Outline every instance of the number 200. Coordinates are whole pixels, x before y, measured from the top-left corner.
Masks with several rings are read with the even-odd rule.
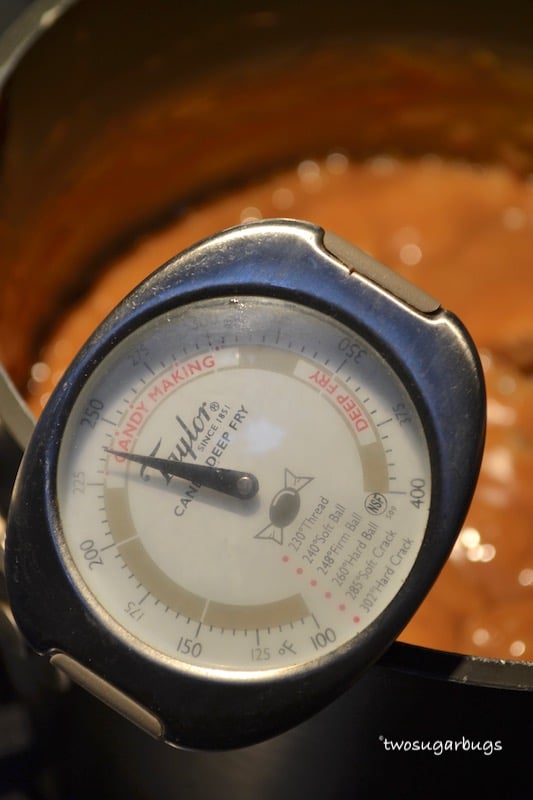
[[[80,548],[83,553],[84,559],[88,562],[89,568],[92,570],[96,566],[103,566],[103,560],[97,548],[96,548],[94,540],[90,539],[86,539],[80,543]]]

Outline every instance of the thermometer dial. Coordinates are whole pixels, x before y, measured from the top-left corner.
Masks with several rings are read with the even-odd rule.
[[[109,316],[80,353],[46,406],[24,458],[10,510],[6,556],[7,579],[13,613],[30,644],[73,678],[154,735],[174,744],[209,749],[252,744],[298,723],[338,695],[389,646],[419,605],[448,555],[468,507],[479,468],[484,432],[484,391],[477,354],[463,326],[431,298],[334,235],[306,223],[269,221],[226,231],[181,254],[148,278]]]
[[[341,646],[368,627],[397,593],[411,569],[424,538],[431,498],[431,471],[427,441],[414,403],[398,376],[369,343],[323,313],[287,301],[247,296],[198,302],[151,320],[120,343],[85,385],[72,410],[59,453],[58,502],[64,541],[85,584],[117,623],[161,653],[203,666],[247,670],[301,664]],[[211,485],[210,475],[224,477],[226,469],[240,478]],[[179,472],[175,465],[201,467],[205,473]]]

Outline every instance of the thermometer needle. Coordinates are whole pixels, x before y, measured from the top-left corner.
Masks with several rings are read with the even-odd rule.
[[[105,448],[108,453],[131,461],[156,470],[162,473],[165,477],[169,475],[179,477],[189,481],[196,482],[206,487],[239,499],[246,500],[253,498],[259,490],[259,484],[256,476],[248,472],[195,464],[145,455],[141,455]]]

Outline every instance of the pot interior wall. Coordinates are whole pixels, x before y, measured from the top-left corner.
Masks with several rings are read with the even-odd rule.
[[[533,85],[530,67],[520,56],[478,41],[468,43],[453,36],[465,32],[450,29],[450,37],[409,33],[417,4],[410,5],[405,16],[388,35],[379,30],[380,9],[348,9],[343,2],[325,21],[315,14],[302,21],[297,3],[271,3],[269,12],[255,12],[243,3],[183,10],[174,3],[113,2],[85,1],[72,6],[33,46],[13,71],[4,88],[0,106],[0,357],[21,384],[46,330],[64,306],[85,289],[108,253],[166,216],[179,214],[192,202],[282,165],[340,150],[355,158],[381,152],[410,156],[430,153],[483,162],[503,162],[523,175],[533,168],[531,116]],[[419,27],[439,29],[437,4],[433,17],[417,17]]]

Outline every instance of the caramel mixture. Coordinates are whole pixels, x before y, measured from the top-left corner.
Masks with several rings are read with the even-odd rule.
[[[303,161],[293,170],[279,173],[257,185],[247,186],[188,210],[173,224],[143,239],[112,263],[82,302],[66,316],[43,349],[41,361],[33,366],[29,392],[34,411],[38,414],[54,384],[88,335],[119,300],[151,271],[187,246],[216,231],[247,220],[283,216],[309,220],[339,234],[428,291],[464,320],[481,352],[488,390],[488,437],[480,480],[472,507],[449,560],[432,591],[401,637],[405,640],[428,646],[495,657],[533,659],[533,348],[533,187],[501,168],[445,162],[433,155],[414,162],[400,162],[385,155],[361,164],[351,163],[345,155],[336,152],[320,161]]]

